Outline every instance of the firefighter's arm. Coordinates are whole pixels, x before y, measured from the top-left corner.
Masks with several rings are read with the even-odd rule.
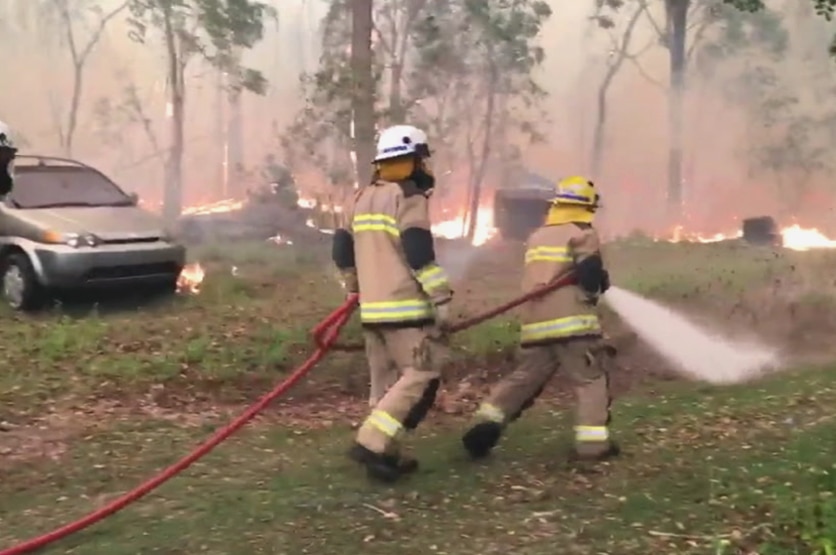
[[[423,289],[436,306],[444,305],[452,299],[453,293],[446,272],[437,264],[429,215],[429,201],[425,193],[412,183],[407,182],[402,185],[403,197],[399,199],[398,223],[402,245],[407,263]]]
[[[608,271],[604,268],[604,264],[600,249],[600,241],[596,231],[590,227],[582,229],[580,233],[571,240],[570,244],[575,265],[575,274],[579,285],[587,294],[591,300],[596,300],[600,294],[604,293],[610,287]]]
[[[359,286],[357,274],[353,232],[351,230],[351,225],[353,210],[353,204],[344,212],[345,216],[340,226],[334,233],[332,244],[332,259],[340,273],[347,293],[357,293],[359,290]]]

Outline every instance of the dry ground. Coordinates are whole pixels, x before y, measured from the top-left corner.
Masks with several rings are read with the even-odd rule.
[[[733,334],[757,335],[792,352],[799,368],[758,385],[718,389],[682,382],[611,314],[607,318],[613,341],[621,348],[615,425],[628,451],[623,463],[582,471],[564,465],[566,386],[558,380],[531,416],[516,426],[491,465],[474,467],[462,461],[455,443],[462,421],[490,381],[513,364],[514,315],[463,333],[455,342],[455,366],[435,418],[416,442],[428,452],[425,471],[399,489],[373,488],[341,460],[351,427],[363,414],[366,370],[358,354],[336,354],[316,369],[306,381],[237,438],[153,496],[105,523],[49,552],[85,554],[190,553],[245,554],[379,552],[477,554],[513,551],[517,553],[802,553],[830,555],[836,532],[836,504],[833,500],[836,426],[831,418],[836,392],[831,369],[836,328],[836,252],[801,253],[756,249],[734,242],[714,245],[659,244],[637,239],[607,246],[615,283],[664,301]],[[308,352],[307,330],[342,299],[323,246],[283,247],[269,244],[219,245],[194,251],[209,273],[200,295],[151,304],[135,298],[97,306],[60,305],[38,316],[4,315],[4,362],[0,380],[0,548],[87,511],[171,461],[279,380]],[[501,243],[475,251],[450,243],[444,249],[450,267],[460,275],[456,304],[464,317],[516,295],[521,248]],[[358,337],[356,325],[347,332],[347,341]]]

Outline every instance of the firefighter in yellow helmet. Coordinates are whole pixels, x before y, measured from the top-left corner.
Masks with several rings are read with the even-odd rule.
[[[401,455],[399,442],[404,432],[415,429],[426,416],[435,400],[440,383],[440,370],[435,357],[438,333],[448,327],[449,305],[453,295],[446,273],[437,263],[428,210],[428,198],[434,186],[434,178],[426,163],[430,155],[426,133],[413,126],[399,124],[380,133],[375,160],[376,169],[374,182],[358,191],[351,206],[345,212],[347,225],[335,232],[333,246],[333,260],[341,273],[348,292],[360,292],[360,314],[372,384],[372,402],[379,398],[359,430],[349,456],[365,466],[371,478],[391,482],[417,468],[417,461]],[[390,368],[393,364],[399,378],[392,384]]]
[[[0,196],[6,195],[12,190],[14,175],[14,162],[17,152],[17,148],[13,141],[12,132],[8,125],[0,120]]]
[[[534,232],[528,241],[522,286],[523,292],[527,293],[572,273],[574,281],[524,305],[521,320],[520,350],[517,369],[494,386],[488,398],[480,405],[472,425],[461,439],[465,448],[474,459],[486,457],[497,444],[504,429],[532,405],[556,371],[565,372],[572,380],[576,389],[575,448],[572,458],[586,460],[602,460],[619,454],[619,447],[610,440],[608,426],[610,418],[610,398],[608,376],[615,351],[604,342],[597,307],[599,296],[609,288],[609,279],[599,248],[599,237],[592,225],[600,199],[591,180],[575,176],[560,180],[544,225]]]

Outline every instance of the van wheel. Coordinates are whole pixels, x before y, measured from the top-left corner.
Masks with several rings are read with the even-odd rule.
[[[43,292],[31,263],[27,255],[23,253],[13,253],[5,258],[2,262],[2,276],[3,296],[8,305],[14,310],[21,311],[32,310],[40,307],[44,299]]]

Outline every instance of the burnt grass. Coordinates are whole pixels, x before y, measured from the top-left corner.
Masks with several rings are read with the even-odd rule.
[[[620,461],[587,469],[566,464],[572,389],[559,377],[524,420],[516,424],[493,461],[476,467],[464,461],[456,441],[465,420],[492,381],[513,367],[515,331],[513,314],[463,333],[453,341],[445,386],[434,414],[414,442],[425,469],[406,484],[393,489],[374,488],[342,460],[351,430],[365,414],[366,368],[360,353],[334,353],[244,432],[147,500],[49,553],[342,553],[346,551],[468,554],[497,553],[597,553],[826,554],[836,536],[834,493],[833,350],[831,339],[836,328],[836,287],[826,279],[836,268],[836,253],[762,250],[735,243],[708,245],[634,241],[609,245],[607,252],[614,283],[677,307],[728,332],[755,333],[791,352],[799,368],[754,384],[717,388],[683,381],[610,313],[605,314],[609,337],[619,350],[619,369],[612,377],[616,398],[614,426],[627,454]],[[4,314],[5,360],[0,385],[0,547],[86,512],[173,460],[285,377],[311,351],[307,331],[343,299],[323,247],[292,247],[267,244],[218,245],[192,251],[208,272],[199,294],[132,302],[63,303],[34,315]],[[467,255],[471,262],[457,285],[456,307],[463,318],[517,296],[522,249],[517,245],[493,244]],[[344,342],[357,342],[360,330],[354,321],[345,332]]]

